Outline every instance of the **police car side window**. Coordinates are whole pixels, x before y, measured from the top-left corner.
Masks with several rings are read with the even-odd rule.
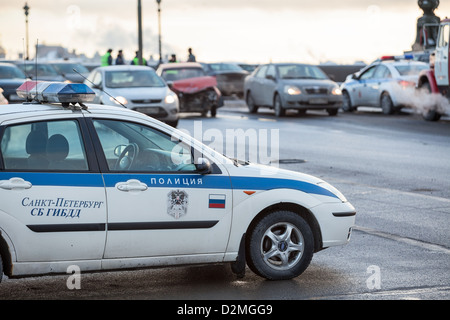
[[[376,68],[377,67],[373,67],[369,69],[363,73],[360,77],[361,80],[363,80],[367,79],[372,78],[373,74],[374,76],[374,72]]]
[[[391,78],[391,73],[389,69],[385,66],[383,65],[379,65],[376,69],[374,76],[374,78],[379,79]]]
[[[81,136],[78,122],[74,120],[38,122],[9,126],[5,130],[1,142],[1,151],[5,170],[46,171],[84,171],[88,170],[87,160],[84,145]]]
[[[110,171],[159,172],[192,172],[196,171],[196,167],[194,163],[192,154],[189,146],[155,129],[136,123],[122,121],[101,119],[97,119],[93,121],[95,127]]]
[[[263,66],[259,69],[255,75],[256,78],[264,78],[266,74],[266,71],[268,67],[269,66],[265,65]]]

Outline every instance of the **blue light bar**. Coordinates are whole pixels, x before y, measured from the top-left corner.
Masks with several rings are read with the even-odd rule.
[[[17,94],[22,98],[39,102],[60,103],[81,103],[94,101],[95,96],[95,92],[86,85],[79,83],[44,82],[34,81],[27,81],[16,90]]]

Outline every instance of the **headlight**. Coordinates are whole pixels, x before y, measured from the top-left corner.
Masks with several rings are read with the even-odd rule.
[[[342,92],[339,87],[334,87],[331,92],[331,94],[336,95],[341,95],[342,93]]]
[[[175,102],[177,98],[178,97],[174,94],[176,93],[170,93],[164,98],[164,102],[168,104],[171,104]]]
[[[118,97],[110,97],[110,100],[115,103],[119,105],[126,105],[128,102],[126,98],[121,96],[116,96]]]
[[[166,104],[171,104],[175,102],[175,98],[174,94],[168,94],[165,98],[164,100]]]
[[[298,87],[289,85],[284,87],[284,92],[289,95],[300,95],[302,93],[300,89]]]

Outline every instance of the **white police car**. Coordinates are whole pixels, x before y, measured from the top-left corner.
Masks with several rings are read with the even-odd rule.
[[[355,209],[338,190],[320,179],[295,172],[266,168],[262,177],[260,165],[242,164],[224,157],[197,141],[169,126],[140,113],[118,107],[83,104],[93,99],[94,93],[83,84],[37,83],[29,80],[17,90],[20,95],[34,101],[29,103],[5,105],[0,110],[0,272],[10,277],[66,272],[69,266],[77,265],[82,272],[86,271],[201,263],[231,263],[234,272],[243,275],[246,263],[256,274],[269,279],[288,279],[298,276],[307,268],[314,253],[328,247],[347,244],[355,221]]]
[[[347,80],[341,85],[341,89],[343,97],[343,111],[350,112],[356,110],[358,106],[364,106],[377,107],[381,108],[384,114],[391,114],[406,106],[412,106],[413,102],[415,88],[421,71],[429,69],[429,64],[417,61],[412,61],[412,56],[385,56],[354,74],[347,77]]]

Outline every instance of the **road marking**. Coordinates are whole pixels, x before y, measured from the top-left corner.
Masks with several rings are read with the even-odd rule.
[[[342,298],[346,299],[351,298],[361,299],[363,297],[370,299],[373,299],[377,296],[385,298],[391,296],[396,297],[396,299],[411,300],[418,300],[421,298],[415,297],[407,297],[401,298],[398,296],[405,296],[429,294],[444,294],[450,290],[450,286],[438,286],[436,287],[427,287],[411,288],[397,289],[374,291],[370,292],[354,293],[350,293],[346,294],[329,296],[312,298],[313,300],[330,299]]]
[[[400,236],[384,232],[373,229],[360,226],[356,226],[352,229],[359,231],[369,234],[384,238],[403,243],[413,246],[421,248],[432,251],[448,254],[450,255],[450,249],[444,246],[426,242],[419,240],[414,239]]]

